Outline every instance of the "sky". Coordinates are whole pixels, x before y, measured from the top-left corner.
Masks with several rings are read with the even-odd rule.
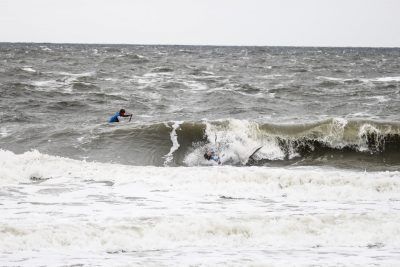
[[[375,47],[400,47],[400,0],[0,0],[0,42],[40,42],[63,43],[103,43],[209,45],[248,45],[271,46],[352,46]]]

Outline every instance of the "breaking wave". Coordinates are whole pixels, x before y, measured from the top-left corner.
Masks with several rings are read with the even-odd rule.
[[[252,121],[231,119],[214,121],[186,122],[169,122],[143,125],[127,124],[102,128],[97,131],[96,136],[84,144],[85,148],[89,150],[95,146],[111,144],[115,148],[121,147],[120,152],[137,157],[136,153],[141,153],[142,162],[133,165],[179,166],[181,165],[190,166],[207,165],[212,163],[204,161],[203,154],[208,149],[215,149],[220,156],[224,164],[233,165],[250,165],[299,164],[304,165],[334,162],[345,163],[357,158],[362,165],[364,161],[375,162],[387,165],[396,165],[400,163],[400,124],[396,123],[368,121],[349,121],[339,118],[305,124],[276,124],[260,123]],[[260,147],[259,151],[250,158],[251,154]]]

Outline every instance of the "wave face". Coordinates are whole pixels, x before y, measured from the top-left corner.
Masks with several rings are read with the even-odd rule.
[[[223,164],[242,166],[243,165],[264,165],[268,166],[285,165],[320,165],[331,164],[337,167],[356,167],[365,169],[366,165],[378,169],[390,165],[395,169],[400,165],[399,144],[400,124],[386,123],[379,123],[371,121],[347,121],[343,119],[331,119],[322,122],[297,125],[265,124],[240,120],[225,120],[195,123],[182,122],[173,124],[169,122],[162,127],[153,125],[143,129],[140,135],[149,136],[148,132],[157,131],[156,138],[165,142],[163,147],[171,147],[169,165],[180,165],[195,166],[207,164],[202,155],[209,149],[214,149],[221,157]],[[176,136],[175,141],[166,137],[167,132]],[[262,147],[256,154],[249,159],[249,157],[258,147]],[[157,140],[150,140],[149,144],[155,144]],[[354,161],[362,161],[359,165],[355,165]],[[162,147],[161,143],[158,147]]]
[[[55,132],[48,136],[51,142],[44,140],[43,135],[33,133],[28,137],[29,145],[36,144],[43,151],[54,154],[106,162],[118,162],[133,165],[176,166],[202,166],[213,164],[204,159],[203,155],[207,150],[212,149],[219,154],[223,165],[246,166],[286,166],[293,165],[316,166],[325,165],[344,168],[353,168],[367,170],[396,170],[400,164],[400,123],[386,123],[362,120],[329,119],[321,122],[300,124],[279,124],[259,123],[252,121],[230,119],[225,120],[194,122],[170,122],[151,124],[143,124],[99,125],[90,129],[65,129],[60,132]],[[19,136],[10,136],[5,132],[3,139],[22,138]],[[20,145],[20,151],[30,150],[24,144]],[[259,151],[250,158],[251,154],[260,147]]]

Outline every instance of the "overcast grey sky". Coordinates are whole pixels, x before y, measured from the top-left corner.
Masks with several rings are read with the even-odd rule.
[[[377,46],[400,47],[400,0],[0,0],[0,42],[37,42],[102,43],[161,44],[241,45],[330,46]]]

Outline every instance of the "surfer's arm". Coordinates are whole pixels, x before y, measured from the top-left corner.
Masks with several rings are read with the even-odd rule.
[[[123,115],[119,115],[122,117],[132,117],[133,114],[125,114]]]

